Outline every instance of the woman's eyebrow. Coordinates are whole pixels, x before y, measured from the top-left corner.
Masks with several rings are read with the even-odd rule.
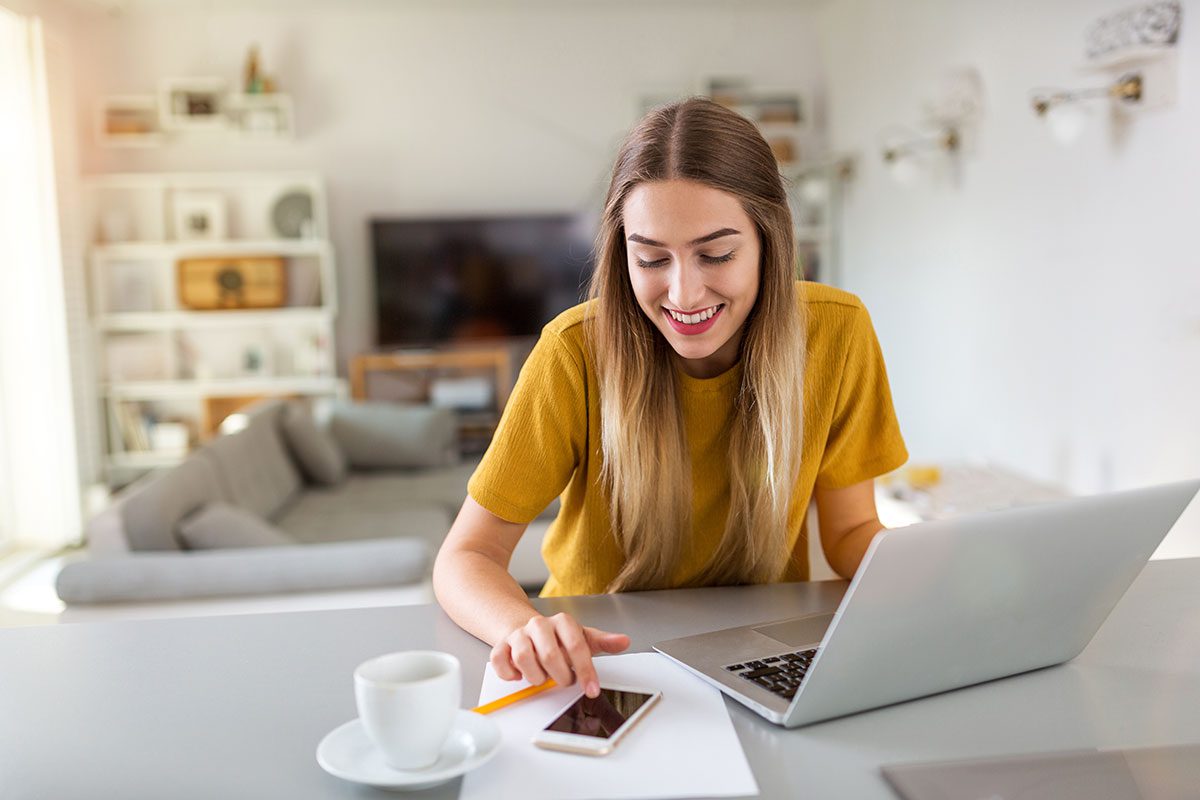
[[[694,246],[706,243],[722,237],[733,235],[740,235],[740,231],[730,228],[723,228],[689,242],[689,246]],[[636,234],[631,234],[628,238],[629,241],[640,243],[650,246],[657,247],[666,247],[664,243]]]

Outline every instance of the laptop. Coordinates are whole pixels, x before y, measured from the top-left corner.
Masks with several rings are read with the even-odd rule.
[[[653,648],[776,724],[796,727],[1066,662],[1082,651],[1200,488],[1200,479],[1186,482],[934,521],[882,532],[873,539],[837,610],[695,635],[656,643]]]

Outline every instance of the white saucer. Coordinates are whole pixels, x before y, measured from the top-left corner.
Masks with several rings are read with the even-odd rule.
[[[488,717],[468,710],[459,710],[453,727],[437,761],[429,767],[417,770],[399,770],[387,764],[382,754],[369,739],[360,720],[356,719],[340,726],[325,736],[318,746],[316,756],[321,767],[339,778],[380,788],[398,790],[417,790],[431,787],[455,778],[487,762],[499,749],[502,739],[498,725]]]

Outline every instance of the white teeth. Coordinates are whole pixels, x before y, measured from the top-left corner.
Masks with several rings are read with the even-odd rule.
[[[709,319],[714,316],[720,306],[714,306],[695,314],[682,314],[672,309],[667,309],[671,316],[676,320],[686,324],[696,324]]]

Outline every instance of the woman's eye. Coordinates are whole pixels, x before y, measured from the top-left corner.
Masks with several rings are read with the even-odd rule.
[[[663,266],[668,263],[669,259],[660,259],[652,261],[646,261],[637,257],[636,262],[639,267],[648,268],[655,268]]]
[[[719,256],[701,255],[700,257],[703,262],[712,264],[725,263],[731,260],[734,255],[734,251],[730,251],[729,253]]]

